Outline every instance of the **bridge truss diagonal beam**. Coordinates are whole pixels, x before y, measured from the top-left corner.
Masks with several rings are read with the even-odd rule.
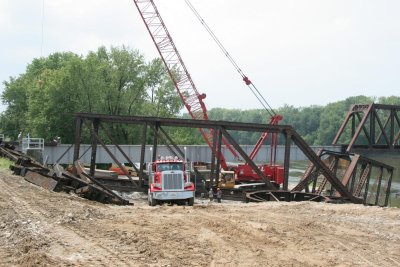
[[[368,104],[366,105],[354,105],[350,108],[343,121],[332,143],[334,145],[341,145],[343,150],[349,153],[349,152],[362,150],[375,150],[380,151],[384,150],[393,151],[400,151],[400,118],[400,106],[393,105],[373,104]],[[361,132],[363,132],[365,136],[364,142],[361,138]],[[347,136],[350,132],[351,136]],[[367,143],[364,143],[366,138]]]

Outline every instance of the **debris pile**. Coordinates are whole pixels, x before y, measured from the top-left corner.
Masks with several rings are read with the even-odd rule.
[[[24,179],[34,184],[55,192],[72,192],[82,197],[99,202],[108,204],[127,205],[132,204],[100,183],[90,176],[82,166],[79,161],[75,162],[73,167],[69,170],[65,170],[61,165],[57,164],[50,167],[44,166],[31,157],[17,151],[13,147],[3,146],[0,149],[0,156],[7,158],[14,162],[10,167],[14,174],[19,175],[24,177]]]

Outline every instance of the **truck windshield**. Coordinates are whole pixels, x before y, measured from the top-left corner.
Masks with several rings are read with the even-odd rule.
[[[157,171],[161,171],[178,170],[182,170],[182,164],[180,163],[161,163],[157,164]]]

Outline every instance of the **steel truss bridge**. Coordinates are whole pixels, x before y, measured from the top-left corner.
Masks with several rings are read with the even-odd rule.
[[[353,151],[400,151],[400,106],[393,105],[373,104],[358,104],[352,106],[345,117],[333,141],[332,145],[342,145],[342,151],[350,152]]]
[[[127,171],[124,172],[131,182],[133,187],[140,191],[143,187],[146,143],[148,132],[152,130],[152,160],[156,161],[157,146],[160,141],[168,146],[172,153],[182,158],[184,153],[167,133],[166,127],[181,127],[203,129],[212,129],[213,139],[211,152],[211,182],[218,182],[221,165],[217,151],[222,151],[221,147],[224,143],[222,139],[226,140],[261,179],[268,190],[255,192],[247,192],[246,196],[248,201],[289,201],[306,200],[336,202],[348,202],[372,205],[387,206],[390,193],[391,182],[393,174],[393,167],[362,156],[358,154],[344,153],[322,150],[316,153],[312,150],[298,133],[290,125],[273,125],[220,121],[178,119],[135,116],[121,116],[85,113],[76,113],[75,118],[75,132],[74,161],[80,158],[80,146],[83,127],[89,129],[91,136],[91,149],[90,176],[94,176],[96,163],[96,150],[98,143],[106,150],[117,165],[124,170],[122,165],[107,147],[106,142],[99,136],[106,136],[109,143],[114,144],[123,155],[123,152],[106,126],[110,124],[141,125],[142,129],[142,139],[140,159],[134,161],[140,161],[140,167],[136,170],[139,175],[139,181],[132,179]],[[245,152],[240,145],[232,136],[232,131],[259,132],[275,133],[283,138],[285,147],[284,164],[284,182],[282,188],[277,189]],[[292,143],[299,147],[311,163],[299,183],[289,190],[290,147]],[[135,166],[129,157],[125,154],[125,160]]]

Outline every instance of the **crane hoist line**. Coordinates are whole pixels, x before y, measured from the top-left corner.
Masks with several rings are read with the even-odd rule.
[[[245,74],[231,55],[202,17],[196,9],[189,0],[185,0],[186,3],[191,10],[218,46],[222,52],[228,59],[233,66],[242,78],[245,83],[270,116],[269,124],[274,125],[278,124],[284,118],[275,112],[257,88]],[[270,137],[268,132],[266,132],[261,135],[254,148],[251,152],[249,156],[252,161],[258,153],[262,146],[265,141]],[[271,136],[270,165],[276,165],[277,134],[272,134]],[[239,170],[241,167],[239,165]]]
[[[146,27],[156,47],[174,85],[191,118],[195,120],[208,120],[207,110],[203,100],[206,96],[198,92],[194,83],[179,53],[153,0],[133,0]],[[271,116],[270,120],[270,124],[278,124],[282,117],[274,112],[265,99],[250,80],[244,73],[222,44],[208,26],[190,2],[185,0],[191,9],[202,23],[242,77],[243,80]],[[259,167],[265,176],[269,177],[279,185],[283,180],[283,168],[275,164],[277,140],[276,134],[272,134],[270,156],[270,164],[264,164]],[[213,129],[198,129],[210,148],[215,152],[220,161],[221,167],[225,170],[229,169],[221,151],[215,151],[215,147],[217,135]],[[251,168],[247,161],[246,164],[239,165],[235,170],[238,180],[249,181],[260,181],[260,178]],[[265,132],[260,137],[249,157],[252,161],[256,156],[265,140],[269,137],[269,133]],[[223,136],[222,141],[231,152],[235,158],[239,159],[237,152]]]
[[[272,117],[276,115],[276,113],[269,104],[254,84],[243,71],[222,43],[199,13],[189,0],[184,0],[190,9],[203,26],[221,50],[223,54],[227,57],[230,62],[242,78],[242,79],[260,103],[268,113]]]

